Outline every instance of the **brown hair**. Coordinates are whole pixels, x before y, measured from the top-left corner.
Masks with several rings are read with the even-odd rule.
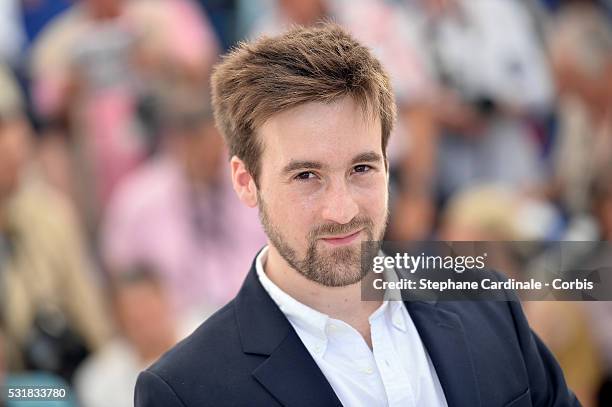
[[[378,115],[381,121],[382,149],[384,155],[396,114],[396,108],[391,89],[389,78],[379,62],[366,47],[360,44],[338,25],[327,22],[311,28],[296,27],[277,37],[262,37],[251,43],[241,43],[216,66],[212,75],[212,101],[216,123],[228,145],[231,154],[241,158],[257,184],[262,146],[255,136],[255,131],[270,117],[282,111],[310,102],[329,103],[350,95],[362,108],[365,114]]]

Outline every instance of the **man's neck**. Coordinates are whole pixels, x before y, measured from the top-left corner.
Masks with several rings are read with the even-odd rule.
[[[271,244],[268,250],[267,260],[264,265],[264,270],[269,279],[282,290],[296,300],[332,318],[341,320],[352,326],[362,334],[367,343],[371,343],[369,336],[369,316],[381,305],[382,301],[362,301],[360,283],[339,287],[330,287],[324,286],[308,279],[290,266]]]

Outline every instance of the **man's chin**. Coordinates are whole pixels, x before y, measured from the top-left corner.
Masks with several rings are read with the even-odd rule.
[[[323,247],[319,247],[317,251],[317,257],[320,263],[324,263],[337,266],[341,264],[345,264],[353,261],[359,261],[360,257],[360,243],[356,243],[343,246],[330,247],[323,243]]]
[[[321,279],[317,282],[322,285],[328,287],[333,287],[338,288],[351,286],[360,283],[363,279],[363,277],[359,271],[359,270],[352,269],[350,270],[338,270],[334,271],[335,275],[331,279],[329,278]]]
[[[317,276],[316,281],[323,285],[333,287],[339,287],[351,285],[360,282],[363,278],[361,271],[361,261],[359,251],[353,247],[343,247],[325,250],[325,254],[319,252],[316,261],[311,264],[316,269],[310,271]]]

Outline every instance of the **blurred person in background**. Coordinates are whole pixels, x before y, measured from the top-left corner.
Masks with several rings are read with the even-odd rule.
[[[502,271],[510,278],[527,279],[532,276],[525,270],[530,270],[528,260],[538,256],[539,252],[535,251],[524,258],[513,252],[521,248],[519,244],[507,246],[501,242],[527,242],[542,241],[559,222],[560,215],[549,202],[529,196],[522,192],[504,185],[480,184],[460,191],[449,200],[442,214],[440,237],[446,241],[472,241],[495,242],[489,246],[487,264],[497,270]],[[603,375],[599,349],[591,324],[589,311],[592,304],[567,301],[525,301],[523,307],[531,327],[555,355],[563,371],[568,384],[584,407],[597,407],[597,395]]]
[[[440,234],[441,240],[459,241],[542,241],[547,239],[559,226],[561,216],[556,208],[546,200],[530,196],[519,190],[504,184],[482,183],[465,189],[459,192],[449,200],[443,209],[441,217]]]
[[[11,348],[8,363],[10,369],[29,369],[51,371],[69,380],[75,368],[89,351],[96,349],[107,339],[109,332],[108,322],[84,247],[78,224],[71,207],[64,197],[44,182],[35,164],[30,160],[32,147],[28,125],[23,117],[21,99],[17,87],[7,70],[0,66],[0,179],[0,306],[1,324]]]
[[[102,256],[110,270],[127,270],[131,264],[144,263],[154,267],[168,286],[174,309],[178,315],[207,313],[222,305],[235,295],[252,260],[252,254],[265,244],[265,236],[258,221],[257,211],[242,206],[234,193],[224,164],[227,155],[220,135],[215,128],[207,90],[187,89],[171,85],[166,90],[165,102],[159,107],[164,129],[164,142],[159,154],[129,176],[120,184],[111,200],[102,229]]]
[[[75,374],[75,389],[82,407],[128,407],[133,406],[135,384],[139,372],[150,364],[179,340],[182,335],[187,335],[193,327],[181,326],[174,315],[164,282],[153,270],[145,266],[135,265],[131,270],[116,274],[111,285],[111,299],[118,329],[113,339],[86,360]]]
[[[278,34],[295,24],[308,26],[322,20],[330,19],[343,26],[360,41],[370,47],[390,75],[393,89],[398,105],[398,125],[389,148],[389,159],[392,172],[391,215],[389,239],[424,239],[430,234],[434,218],[434,210],[431,189],[433,181],[433,160],[429,159],[434,151],[432,147],[437,134],[432,107],[429,100],[433,80],[424,63],[425,53],[424,45],[417,41],[418,37],[414,27],[402,8],[390,2],[370,0],[278,0],[256,2],[261,6],[256,21],[252,26],[249,37],[255,37],[261,34]],[[243,10],[249,11],[248,7],[243,4]]]
[[[432,233],[436,218],[436,205],[464,187],[483,181],[502,182],[538,191],[544,180],[539,154],[539,144],[532,126],[549,113],[553,96],[550,76],[544,51],[530,10],[520,2],[501,0],[408,0],[394,3],[363,0],[352,2],[337,0],[277,0],[255,26],[251,33],[277,33],[292,23],[308,25],[324,18],[331,18],[347,28],[360,40],[371,47],[390,73],[399,108],[398,135],[389,150],[392,173],[392,187],[391,218],[388,238],[400,240],[426,238]]]
[[[205,19],[190,0],[81,0],[49,24],[33,46],[31,70],[35,108],[52,135],[45,144],[51,157],[44,161],[53,165],[46,171],[55,183],[69,190],[79,205],[91,233],[94,229],[115,185],[158,146],[154,117],[149,116],[150,105],[154,104],[157,84],[168,76],[177,77],[186,82],[198,85],[206,81],[209,70],[218,53],[217,41]]]
[[[607,163],[594,178],[590,190],[590,199],[593,217],[597,225],[599,243],[593,246],[593,250],[576,260],[576,264],[588,270],[599,270],[599,273],[605,273],[604,279],[612,273],[612,252],[612,161]],[[605,406],[612,405],[612,301],[593,301],[585,304],[591,316],[591,329],[594,333],[601,353],[605,376],[599,390],[599,406]]]
[[[610,169],[609,164],[612,160],[612,20],[606,17],[602,8],[594,1],[568,1],[554,17],[549,33],[550,54],[553,64],[558,91],[558,129],[553,154],[554,181],[553,194],[570,217],[570,227],[579,225],[578,221],[586,219],[592,209],[591,204],[590,188],[598,174]],[[574,240],[588,240],[597,239],[597,230],[591,229],[591,233],[584,233]]]
[[[544,181],[538,143],[533,130],[533,123],[537,123],[550,112],[553,95],[553,88],[547,61],[532,15],[522,2],[501,0],[407,0],[402,2],[417,34],[417,39],[427,51],[423,61],[435,83],[429,97],[439,128],[439,137],[425,139],[429,144],[427,159],[433,161],[425,166],[434,170],[432,191],[442,203],[457,191],[480,182],[495,182],[526,189],[538,190]]]

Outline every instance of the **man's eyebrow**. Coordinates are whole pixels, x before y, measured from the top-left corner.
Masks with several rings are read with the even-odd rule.
[[[290,173],[294,171],[299,170],[323,169],[325,165],[321,163],[316,161],[300,160],[291,160],[282,170],[283,173]],[[352,159],[351,164],[352,165],[359,163],[370,162],[379,162],[383,160],[381,155],[373,151],[370,151],[359,154]]]
[[[373,151],[369,151],[369,152],[362,153],[354,157],[352,161],[352,164],[354,164],[366,162],[379,162],[383,161],[383,157],[380,154]]]
[[[282,173],[289,173],[297,170],[312,169],[321,169],[325,166],[322,163],[313,161],[308,161],[292,160],[283,168]]]

